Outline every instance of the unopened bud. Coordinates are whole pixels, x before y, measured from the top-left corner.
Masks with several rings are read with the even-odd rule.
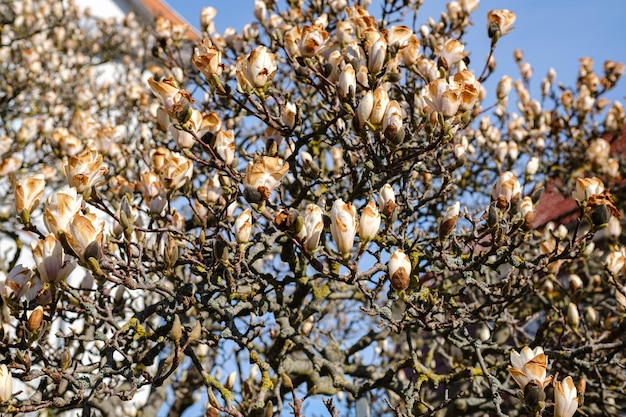
[[[30,314],[28,318],[27,328],[30,332],[34,332],[38,330],[42,324],[43,318],[43,306],[37,306]]]
[[[571,327],[576,328],[578,327],[580,320],[580,318],[577,306],[575,303],[569,303],[567,310],[567,315],[568,323]]]
[[[170,336],[173,341],[177,346],[179,344],[182,336],[182,325],[179,316],[175,314],[170,332]]]

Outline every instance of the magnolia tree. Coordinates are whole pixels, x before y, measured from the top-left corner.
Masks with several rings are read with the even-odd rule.
[[[191,406],[208,416],[350,416],[464,415],[532,416],[615,415],[625,408],[626,250],[622,247],[619,197],[623,190],[624,160],[619,150],[624,118],[623,106],[604,97],[624,72],[624,65],[607,61],[598,73],[590,58],[582,58],[576,85],[560,85],[552,69],[541,82],[540,98],[530,96],[531,65],[515,50],[520,73],[501,76],[494,92],[482,87],[506,52],[498,49],[498,40],[512,30],[516,15],[510,10],[490,10],[484,40],[491,45],[488,57],[467,59],[472,48],[463,39],[479,0],[451,1],[439,18],[414,24],[421,1],[390,0],[374,11],[362,1],[255,1],[254,22],[237,31],[215,32],[211,7],[203,10],[201,39],[189,41],[187,28],[158,19],[155,29],[142,29],[130,16],[122,22],[93,20],[62,1],[15,1],[2,5],[0,139],[2,210],[0,405],[2,413],[82,411],[83,415],[180,415]],[[545,187],[578,207],[571,216],[552,222],[535,221],[536,207]]]

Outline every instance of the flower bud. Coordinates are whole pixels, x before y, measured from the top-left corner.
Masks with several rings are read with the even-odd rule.
[[[306,209],[306,212],[304,218],[304,228],[306,231],[307,235],[304,242],[305,249],[309,252],[313,252],[317,247],[319,243],[320,237],[324,227],[323,216],[323,212],[321,208],[314,204],[309,204]]]
[[[170,330],[170,336],[176,345],[180,345],[179,344],[182,337],[182,326],[179,315],[178,314],[174,314],[174,316],[172,326]]]
[[[390,218],[394,211],[397,206],[395,199],[395,192],[390,184],[385,184],[380,190],[378,202],[379,202],[379,210],[382,214],[388,218]]]
[[[36,174],[16,183],[15,190],[15,203],[17,214],[21,217],[25,224],[30,223],[30,214],[36,209],[40,202],[42,197],[45,185],[44,174]]]
[[[41,326],[43,319],[43,306],[37,306],[29,315],[27,323],[27,327],[30,332],[34,332],[38,330]]]
[[[374,97],[372,91],[367,91],[360,101],[356,111],[356,120],[358,129],[363,129],[366,123],[369,119],[374,105]]]
[[[240,213],[235,222],[235,235],[237,243],[242,244],[249,242],[252,230],[252,219],[251,210],[247,209]]]
[[[568,323],[571,327],[576,328],[578,327],[580,320],[580,318],[578,308],[576,304],[574,303],[570,303],[568,304],[567,313],[567,317]]]
[[[361,241],[366,242],[370,241],[375,237],[378,232],[381,222],[381,217],[378,209],[374,201],[370,201],[365,208],[364,208],[359,221],[359,234]]]
[[[12,377],[11,373],[5,364],[0,364],[0,402],[5,402],[9,401],[12,397]]]
[[[337,86],[338,94],[341,99],[344,99],[355,96],[357,84],[356,83],[356,74],[354,69],[351,64],[347,64],[344,68],[340,75],[338,84]]]
[[[353,246],[356,233],[356,208],[351,202],[345,203],[342,199],[338,199],[333,204],[331,212],[331,225],[330,223],[331,234],[339,252],[341,253],[344,258],[349,258]]]
[[[405,290],[409,287],[410,281],[410,277],[412,266],[409,258],[402,249],[397,249],[391,256],[388,263],[388,270],[391,286],[394,290],[399,291]]]
[[[456,201],[453,205],[448,207],[445,214],[440,223],[439,230],[439,239],[442,241],[451,233],[454,228],[459,217],[460,211],[460,202]]]
[[[534,224],[535,218],[535,213],[533,204],[532,200],[529,196],[525,196],[522,200],[520,207],[521,214],[523,221],[523,230],[528,231],[532,229]]]

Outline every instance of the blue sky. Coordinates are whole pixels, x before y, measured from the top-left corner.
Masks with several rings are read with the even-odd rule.
[[[594,59],[596,72],[601,75],[603,61],[610,59],[622,62],[626,61],[626,44],[624,37],[617,34],[623,33],[626,0],[601,0],[597,1],[579,0],[481,0],[479,8],[474,14],[475,26],[470,29],[466,48],[471,52],[472,68],[478,73],[489,50],[489,40],[486,33],[486,14],[490,9],[507,8],[515,12],[517,16],[514,30],[500,40],[495,56],[498,64],[494,75],[486,86],[491,92],[502,75],[508,74],[518,79],[517,67],[512,56],[514,48],[522,48],[526,60],[532,64],[534,71],[531,87],[532,94],[537,97],[541,80],[551,66],[557,71],[557,80],[569,86],[575,84],[579,57],[588,56]],[[253,13],[254,0],[170,0],[170,4],[191,23],[198,28],[200,10],[206,6],[215,7],[218,13],[215,20],[217,29],[220,33],[230,25],[239,31],[245,24],[254,20]],[[429,15],[437,19],[447,3],[442,0],[426,0],[417,19],[419,23],[424,23]],[[623,101],[626,94],[623,87],[624,82],[620,82],[615,92],[609,95],[610,99]],[[378,14],[380,0],[374,0],[368,11],[374,15]]]

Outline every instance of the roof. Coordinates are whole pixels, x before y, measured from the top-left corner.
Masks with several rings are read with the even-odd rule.
[[[578,205],[574,199],[569,195],[563,195],[559,190],[560,183],[556,180],[552,180],[547,182],[545,191],[535,206],[535,217],[534,228],[542,228],[550,221],[564,224],[568,224],[576,219],[579,212]],[[626,156],[626,126],[625,126],[620,137],[612,142],[610,150],[611,155]],[[620,201],[626,188],[626,179],[619,179],[607,185],[614,196]]]
[[[187,38],[191,40],[197,40],[201,37],[192,24],[191,24],[166,2],[162,0],[126,0],[130,7],[136,14],[142,18],[153,22],[156,18],[161,17],[166,19],[175,24],[183,24],[188,26]],[[115,0],[119,2],[123,0]]]

